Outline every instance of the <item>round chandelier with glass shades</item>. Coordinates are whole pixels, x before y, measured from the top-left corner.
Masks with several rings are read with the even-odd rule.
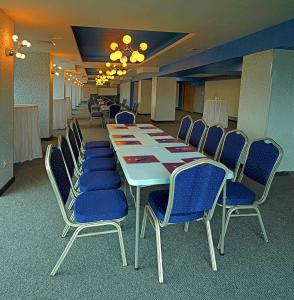
[[[139,49],[134,50],[131,46],[132,38],[130,35],[124,35],[122,39],[123,45],[121,48],[117,42],[113,42],[110,44],[110,48],[113,52],[110,55],[110,60],[113,61],[117,61],[119,60],[122,65],[123,68],[126,68],[128,62],[134,63],[138,62],[140,63],[144,61],[145,60],[145,56],[142,52],[146,51],[148,48],[148,44],[145,42],[141,42],[139,46]]]
[[[116,64],[112,64],[109,62],[107,62],[106,65],[107,69],[108,68],[105,72],[101,69],[98,70],[98,74],[95,79],[96,83],[96,85],[103,85],[108,82],[115,79],[115,76],[122,76],[127,74],[127,70],[126,69],[122,69],[118,66]]]

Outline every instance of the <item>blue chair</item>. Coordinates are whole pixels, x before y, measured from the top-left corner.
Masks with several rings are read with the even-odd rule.
[[[217,159],[221,147],[225,132],[222,126],[220,125],[215,125],[210,127],[209,126],[202,151],[205,155],[213,159]]]
[[[187,143],[188,137],[189,137],[193,122],[192,118],[189,115],[182,118],[178,133],[177,138],[178,139],[182,140],[184,143]]]
[[[197,148],[198,151],[201,151],[207,129],[207,126],[204,120],[200,119],[196,121],[195,121],[192,127],[191,132],[188,139],[188,143],[193,146]]]
[[[85,143],[83,137],[82,132],[78,121],[75,117],[73,125],[74,124],[76,126],[81,143],[84,150],[94,148],[105,148],[110,147],[110,145],[109,141],[105,140],[92,141],[88,142]]]
[[[125,111],[118,113],[115,117],[115,123],[118,124],[135,124],[135,114],[132,113],[127,111]]]
[[[58,148],[60,149],[64,159],[65,163],[75,194],[82,192],[97,190],[112,189],[117,189],[121,186],[121,182],[120,177],[118,173],[112,170],[101,170],[93,171],[81,174],[75,171],[75,166],[77,165],[74,161],[75,158],[71,151],[70,146],[66,138],[62,136],[59,136],[58,141]],[[74,187],[73,185],[72,178],[75,173],[77,180]]]
[[[230,131],[225,135],[224,142],[221,149],[218,161],[219,161],[225,165],[234,172],[234,181],[237,177],[240,166],[241,160],[242,159],[247,146],[248,140],[247,136],[240,130],[236,129],[238,130],[234,130]]]
[[[132,111],[136,116],[138,109],[138,103],[136,102],[133,103]]]
[[[95,102],[94,100],[89,100],[88,103],[88,108],[90,115],[90,119],[91,121],[95,119],[100,119],[101,121],[101,126],[104,127],[104,118],[103,113],[99,111],[99,107]]]
[[[73,208],[73,212],[70,218],[68,216],[70,212],[66,209],[66,205],[70,197],[71,185],[60,149],[54,147],[49,145],[46,152],[45,163],[47,173],[61,212],[61,214],[66,225],[63,236],[65,236],[69,229],[73,227],[74,231],[67,245],[50,274],[51,276],[55,275],[74,242],[77,237],[87,237],[95,235],[99,235],[109,233],[116,233],[118,234],[123,266],[127,265],[123,239],[120,222],[124,220],[128,213],[128,206],[126,198],[123,192],[119,190],[106,190],[86,192],[77,196]],[[114,226],[113,230],[93,232],[87,232],[83,234],[80,232],[91,228],[93,229],[102,227],[103,226]]]
[[[87,149],[84,151],[83,152],[82,144],[80,140],[78,132],[77,127],[73,125],[73,121],[69,129],[69,133],[72,130],[74,136],[80,155],[80,161],[81,161],[93,158],[97,158],[112,157],[114,153],[113,154],[113,150],[109,148],[93,148]]]
[[[109,123],[109,122],[114,120],[116,115],[120,112],[121,108],[122,107],[118,104],[111,104],[109,107],[109,109],[108,114],[104,117],[106,117],[106,122],[104,123]]]
[[[225,184],[228,175],[228,171],[226,167],[220,163],[205,158],[192,162],[176,168],[171,175],[169,190],[160,190],[154,191],[149,194],[149,202],[145,207],[141,233],[141,238],[144,238],[147,216],[155,229],[156,237],[157,257],[159,282],[163,282],[163,275],[160,232],[160,228],[172,224],[184,223],[194,221],[203,221],[206,226],[207,235],[209,246],[212,268],[215,272],[217,269],[211,232],[210,223],[218,199]]]
[[[225,237],[230,219],[233,217],[239,217],[254,216],[258,218],[265,241],[268,242],[268,239],[260,212],[259,206],[265,202],[276,171],[281,161],[283,154],[283,150],[276,142],[269,138],[262,139],[257,139],[250,144],[245,162],[242,168],[239,176],[237,182],[228,181],[225,193],[227,197],[220,197],[218,203],[222,208],[222,231],[218,247],[221,254],[224,254],[224,245]],[[254,182],[263,186],[263,191],[260,197],[257,197],[254,191],[245,185],[242,181],[244,175]],[[239,213],[243,210],[246,213]],[[248,211],[253,211],[253,213],[249,213]]]

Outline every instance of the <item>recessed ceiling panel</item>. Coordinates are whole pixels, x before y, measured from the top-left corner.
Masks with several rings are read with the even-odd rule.
[[[132,37],[131,45],[134,50],[138,49],[141,42],[147,42],[149,47],[144,53],[145,57],[147,58],[174,43],[185,36],[188,33],[171,32],[149,31],[120,29],[102,28],[90,27],[72,26],[72,30],[74,34],[80,53],[82,60],[86,62],[104,62],[109,61],[109,54],[112,52],[109,46],[111,42],[117,42],[121,48],[123,46],[122,37],[127,34]]]

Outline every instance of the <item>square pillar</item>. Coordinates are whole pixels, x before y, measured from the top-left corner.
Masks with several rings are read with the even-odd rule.
[[[140,80],[138,84],[138,100],[139,108],[138,113],[143,114],[150,114],[151,112],[151,106],[152,86],[152,81],[150,80]]]
[[[294,162],[293,158],[294,154],[294,87],[294,51],[276,49],[253,54],[245,57],[243,61],[238,119],[238,128],[244,131],[248,136],[250,140],[258,138],[267,137],[272,138],[281,145],[284,151],[284,157],[280,166],[279,171],[294,171]]]
[[[152,89],[151,112],[151,119],[154,121],[175,121],[175,114],[177,94],[177,87],[176,78],[160,77],[152,77]]]

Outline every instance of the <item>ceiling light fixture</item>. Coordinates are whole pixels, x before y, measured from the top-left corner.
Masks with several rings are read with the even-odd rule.
[[[140,62],[144,62],[145,58],[144,54],[139,52],[139,50],[133,50],[133,49],[130,44],[132,41],[132,37],[129,35],[124,35],[122,39],[122,40],[124,44],[122,48],[120,48],[118,43],[113,41],[110,45],[110,49],[115,52],[110,53],[110,59],[113,61],[121,60],[119,61],[121,62],[123,67],[126,68],[128,60],[132,63]],[[148,44],[145,42],[141,42],[138,48],[142,51],[146,51],[148,48]]]

